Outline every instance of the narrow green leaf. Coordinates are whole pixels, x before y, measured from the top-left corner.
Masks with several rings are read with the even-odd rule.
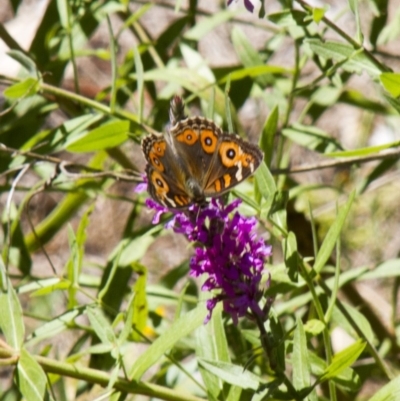
[[[308,44],[313,52],[318,56],[327,59],[331,59],[339,63],[344,63],[340,66],[345,70],[358,73],[364,70],[374,77],[378,76],[382,72],[379,67],[368,58],[362,50],[356,50],[350,45],[342,43],[330,41],[326,41],[324,42],[318,39],[306,39],[304,42]]]
[[[275,13],[269,14],[268,17],[269,20],[282,27],[303,26],[309,23],[307,20],[308,14],[303,11],[293,9],[291,10],[285,10]]]
[[[381,82],[384,87],[392,96],[396,98],[400,96],[400,75],[399,73],[395,73],[385,72],[387,73],[382,73],[379,78]]]
[[[360,339],[353,344],[342,351],[334,355],[332,362],[327,368],[319,380],[324,381],[336,377],[345,369],[351,366],[358,358],[365,348],[366,344],[367,343]]]
[[[269,198],[273,196],[276,191],[276,185],[273,177],[265,163],[261,163],[260,167],[257,170],[254,175],[257,183],[257,187],[264,199],[268,200]]]
[[[134,299],[133,303],[134,311],[132,321],[132,323],[135,328],[133,332],[133,336],[134,340],[138,341],[143,338],[138,334],[143,331],[146,326],[148,317],[148,306],[146,292],[147,276],[147,272],[146,268],[138,263],[134,263],[133,266],[134,271],[137,273],[137,279],[134,285]]]
[[[167,330],[158,338],[151,345],[135,362],[128,376],[131,380],[140,380],[143,374],[159,360],[165,352],[169,350],[182,338],[186,336],[202,324],[206,315],[206,311],[205,306],[202,304],[195,309],[183,315],[171,325],[171,327]]]
[[[32,291],[31,297],[37,297],[47,295],[55,291],[60,290],[65,290],[70,288],[71,287],[71,283],[69,280],[57,278],[47,279],[45,283],[37,282],[39,289],[33,292]],[[36,284],[36,282],[34,283],[30,283],[32,284]]]
[[[349,5],[351,10],[355,16],[356,26],[356,32],[357,30],[356,38],[357,42],[361,44],[363,43],[363,36],[361,26],[359,10],[358,0],[348,0]]]
[[[358,391],[362,383],[359,376],[352,368],[348,367],[338,374],[339,375],[332,379],[336,383],[344,390],[353,392]],[[309,352],[309,360],[310,358],[312,372],[314,376],[321,376],[326,369],[327,366],[326,361],[317,356],[313,352]]]
[[[16,293],[10,281],[7,281],[7,290],[4,292],[0,292],[0,327],[8,344],[15,350],[19,350],[24,340],[25,330],[23,319],[22,308]]]
[[[390,23],[386,25],[383,29],[379,31],[379,35],[377,40],[377,44],[380,46],[388,43],[400,37],[400,9],[397,9],[396,13],[392,17]]]
[[[52,338],[56,335],[70,328],[74,323],[74,319],[82,314],[84,308],[78,308],[71,311],[69,311],[44,324],[38,328],[32,333],[29,336],[25,345],[32,345],[43,340],[47,338]]]
[[[400,276],[400,259],[392,259],[386,261],[380,265],[375,268],[376,269],[366,271],[362,276],[360,276],[359,280],[367,280],[371,279],[384,278],[395,277]]]
[[[200,76],[208,82],[208,85],[215,83],[216,79],[212,70],[202,55],[197,51],[184,43],[181,43],[179,47],[182,54],[184,60],[187,66],[192,72],[196,72]]]
[[[138,102],[138,114],[139,122],[142,122],[143,117],[144,95],[144,69],[141,57],[138,49],[137,46],[133,46],[134,56],[135,66],[137,86]]]
[[[30,75],[37,78],[39,75],[35,62],[24,53],[18,50],[11,50],[7,52],[8,57],[9,56],[15,60],[22,66],[23,66]]]
[[[163,68],[146,71],[144,74],[144,81],[164,81],[178,84],[190,92],[197,94],[203,100],[208,101],[213,94],[215,95],[215,112],[224,118],[225,114],[224,105],[225,94],[221,89],[208,79],[201,75],[195,70],[188,68],[179,68],[176,67],[172,68]],[[129,75],[134,78],[136,78],[134,74]]]
[[[57,7],[58,13],[62,27],[65,29],[69,29],[70,26],[69,21],[69,13],[67,0],[57,0]]]
[[[254,66],[242,68],[234,71],[222,78],[219,82],[221,84],[225,83],[229,76],[231,81],[242,80],[243,78],[250,77],[252,78],[261,77],[265,75],[276,74],[292,74],[293,72],[292,70],[284,68],[280,66],[266,65],[259,66]]]
[[[290,139],[294,142],[307,148],[321,153],[331,153],[339,150],[343,150],[341,144],[327,134],[327,133],[320,129],[315,127],[300,125],[302,124],[293,124],[293,126],[282,130],[282,134],[286,137]]]
[[[330,228],[323,242],[316,258],[314,266],[314,270],[318,273],[320,272],[329,258],[334,247],[337,239],[340,234],[341,230],[346,219],[351,206],[355,196],[355,192],[353,191],[350,196],[345,206],[341,208],[337,217],[335,221]]]
[[[375,336],[370,323],[368,319],[361,313],[355,308],[347,303],[343,302],[343,305],[347,312],[363,334],[364,337],[371,343],[373,343],[375,339]],[[344,315],[335,307],[332,314],[332,318],[336,324],[345,330],[348,334],[354,338],[357,338],[358,335],[350,323]]]
[[[346,157],[367,156],[373,154],[375,154],[380,151],[383,150],[398,146],[400,145],[400,141],[393,141],[395,142],[388,143],[381,145],[374,146],[363,148],[358,148],[360,149],[346,151],[332,152],[325,153],[326,156],[335,157]]]
[[[5,293],[7,289],[8,285],[7,278],[7,273],[3,258],[3,257],[0,253],[0,294],[4,292]]]
[[[116,339],[115,334],[109,322],[105,317],[102,312],[99,308],[87,307],[87,315],[89,319],[91,326],[103,344],[109,345],[116,344]]]
[[[260,139],[260,147],[264,153],[264,161],[270,169],[273,154],[274,150],[274,139],[277,132],[278,123],[279,117],[279,110],[277,105],[271,111],[265,122],[262,133]]]
[[[257,49],[253,45],[249,40],[245,33],[240,29],[236,26],[232,29],[232,34],[231,36],[233,45],[236,53],[239,59],[245,68],[265,67],[265,63]],[[263,74],[258,76],[255,80],[263,86],[265,86],[268,82],[267,77]],[[235,74],[235,72],[232,73]]]
[[[66,144],[66,149],[72,152],[86,152],[97,151],[118,146],[127,140],[130,126],[129,121],[125,121],[117,120],[103,125],[91,131],[85,133],[74,139]]]
[[[310,362],[308,357],[307,340],[302,321],[299,319],[297,319],[296,324],[296,328],[294,332],[293,345],[292,363],[293,369],[293,384],[296,390],[300,391],[309,387],[311,383],[311,371]]]
[[[135,306],[134,303],[135,294],[132,294],[132,295],[128,303],[127,311],[126,312],[126,316],[123,329],[122,329],[120,334],[118,338],[118,344],[121,346],[127,339],[132,330],[132,324]]]
[[[117,76],[118,72],[117,55],[117,48],[116,41],[113,30],[110,17],[108,14],[106,17],[109,37],[110,45],[111,69],[111,82],[110,105],[110,113],[113,114],[115,113],[116,100],[117,92]],[[136,46],[133,47],[136,49]]]
[[[185,39],[197,41],[201,39],[208,33],[212,31],[213,29],[234,17],[236,13],[229,10],[225,10],[203,19],[197,23],[189,30],[183,35]]]
[[[298,263],[299,257],[297,249],[297,244],[296,237],[294,233],[290,231],[286,239],[284,239],[282,244],[285,262],[285,264],[288,269],[288,274],[292,282],[298,282]]]
[[[24,80],[13,85],[7,88],[3,92],[4,96],[9,99],[17,99],[22,97],[26,97],[34,95],[37,93],[40,87],[38,80],[31,77],[29,77]]]
[[[400,398],[400,376],[399,376],[392,380],[376,392],[374,396],[368,400],[371,401],[398,401]]]
[[[31,401],[43,401],[45,398],[45,394],[47,379],[45,374],[41,367],[31,355],[23,348],[20,353],[20,357],[17,366],[17,375],[18,387],[25,399]]]
[[[154,242],[154,238],[151,234],[147,233],[147,234],[135,237],[130,241],[125,244],[122,250],[119,261],[119,266],[123,267],[128,266],[137,261],[141,259],[146,252],[149,246]]]
[[[220,310],[219,312],[213,314],[211,319],[207,325],[201,325],[196,331],[196,356],[203,359],[215,361],[230,362],[229,350]],[[206,369],[203,369],[200,365],[200,371],[208,392],[213,395],[215,399],[218,399],[223,386],[223,384],[219,378]]]
[[[210,361],[205,359],[199,358],[198,363],[206,369],[221,379],[225,382],[245,389],[257,390],[261,384],[267,383],[260,377],[250,372],[251,371],[243,370],[243,366],[234,365],[229,363],[223,362]]]

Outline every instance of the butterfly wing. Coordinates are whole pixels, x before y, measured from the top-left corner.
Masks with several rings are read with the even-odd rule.
[[[223,133],[218,139],[217,148],[206,176],[204,187],[204,192],[205,196],[216,196],[224,193],[238,184],[254,173],[261,163],[263,159],[263,154],[259,147],[255,145],[243,140],[238,135]]]
[[[144,138],[142,142],[142,148],[147,164],[145,172],[146,172],[148,183],[148,191],[152,198],[163,206],[176,209],[186,207],[192,202],[190,197],[185,188],[186,173],[181,169],[180,164],[175,162],[177,158],[173,149],[163,136],[152,134]]]
[[[201,117],[193,117],[178,122],[173,126],[169,132],[171,136],[171,141],[176,151],[178,158],[187,170],[188,179],[193,179],[202,192],[207,180],[206,178],[212,164],[217,147],[219,135],[222,135],[222,130],[211,121]]]
[[[193,180],[192,184],[201,195],[203,199],[208,196],[213,197],[220,195],[227,191],[251,175],[258,167],[263,159],[263,154],[258,146],[248,143],[236,135],[224,133],[215,123],[202,117],[194,117],[179,122],[170,130],[171,140],[176,150],[178,158],[188,170],[186,182]]]

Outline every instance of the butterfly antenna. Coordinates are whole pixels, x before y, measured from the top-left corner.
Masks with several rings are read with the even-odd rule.
[[[171,100],[170,104],[170,108],[169,115],[170,119],[171,127],[174,127],[178,122],[187,118],[187,117],[184,112],[185,103],[184,102],[181,96],[175,95]]]

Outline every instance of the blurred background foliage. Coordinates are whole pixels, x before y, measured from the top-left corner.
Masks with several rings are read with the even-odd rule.
[[[14,0],[1,2],[0,11],[0,205],[2,213],[0,321],[1,333],[0,400],[28,399],[87,400],[97,399],[242,400],[308,399],[313,400],[400,400],[398,295],[400,268],[398,235],[400,218],[398,202],[400,187],[398,160],[400,96],[400,3],[395,0],[344,0],[320,2],[263,1],[250,13],[239,0],[229,9],[223,1]],[[206,310],[196,282],[188,276],[188,260],[193,251],[184,239],[158,225],[151,224],[152,214],[143,206],[146,194],[133,192],[145,168],[139,142],[149,126],[162,133],[168,124],[169,100],[177,93],[185,97],[188,115],[205,115],[228,131],[232,130],[263,148],[266,164],[256,177],[232,191],[244,199],[243,212],[259,217],[259,231],[273,247],[273,259],[267,264],[273,278],[269,294],[276,297],[268,328],[282,371],[272,371],[260,349],[259,334],[246,318],[236,327],[218,311],[207,327],[202,325]],[[266,166],[270,168],[275,180],[270,182]]]

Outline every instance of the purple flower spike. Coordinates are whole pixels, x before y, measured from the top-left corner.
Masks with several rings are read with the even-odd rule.
[[[258,304],[261,299],[265,290],[269,285],[269,280],[263,287],[261,283],[265,259],[271,255],[271,246],[265,244],[263,239],[257,237],[255,230],[257,223],[256,218],[243,216],[236,210],[242,201],[236,200],[225,207],[220,199],[212,199],[207,206],[192,205],[186,212],[173,211],[174,217],[167,225],[176,232],[183,234],[192,242],[196,243],[195,253],[190,262],[191,275],[196,277],[206,274],[206,279],[202,287],[202,291],[212,291],[215,295],[207,301],[206,305],[209,312],[205,320],[205,324],[210,320],[213,310],[218,302],[222,302],[224,311],[231,315],[234,323],[237,324],[239,318],[244,316],[249,312],[256,315],[265,320],[265,313]],[[154,221],[159,221],[160,214],[169,210],[152,201],[146,201],[147,205],[157,211]]]

